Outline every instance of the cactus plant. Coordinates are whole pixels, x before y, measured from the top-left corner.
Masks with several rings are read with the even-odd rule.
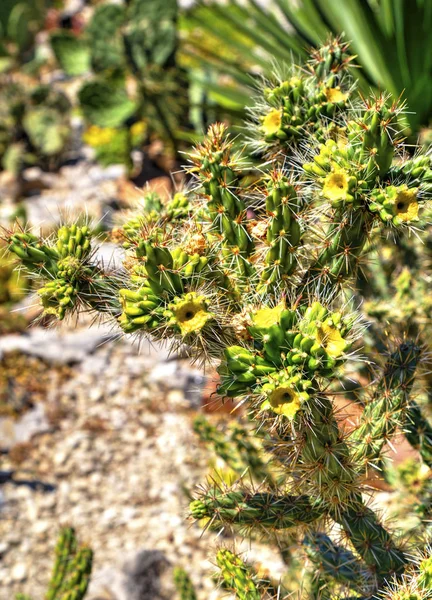
[[[180,600],[198,600],[192,583],[186,571],[180,567],[175,567],[173,575],[174,575],[174,581]]]
[[[410,235],[429,220],[431,156],[419,153],[411,159],[406,150],[400,116],[404,106],[382,95],[357,100],[349,78],[350,61],[345,58],[347,47],[338,40],[329,40],[303,69],[295,69],[295,79],[270,82],[257,100],[244,144],[265,154],[266,160],[249,184],[244,174],[255,169],[219,122],[210,127],[206,139],[190,153],[189,173],[196,182],[166,204],[146,193],[139,210],[114,231],[113,238],[125,248],[124,267],[110,272],[94,259],[96,241],[87,225],[66,224],[52,237],[44,240],[26,231],[5,232],[7,246],[39,283],[39,293],[46,314],[62,320],[82,309],[103,315],[126,333],[169,342],[172,351],[187,349],[192,360],[217,363],[219,375],[219,394],[242,406],[250,422],[251,444],[238,445],[232,453],[217,432],[201,423],[198,428],[239,471],[241,462],[250,464],[252,483],[241,478],[231,486],[211,482],[199,488],[190,508],[191,518],[225,526],[240,534],[283,540],[286,559],[293,544],[317,567],[317,576],[310,572],[303,585],[312,598],[371,598],[394,588],[403,597],[412,567],[410,555],[431,556],[424,539],[408,549],[371,503],[367,477],[384,464],[386,447],[400,431],[418,448],[427,466],[430,462],[430,429],[423,403],[412,399],[412,387],[423,378],[420,368],[428,339],[396,339],[383,357],[375,352],[379,368],[358,422],[344,428],[333,398],[337,383],[351,364],[355,367],[363,341],[369,356],[373,356],[368,328],[358,300],[368,285],[363,278],[373,252],[402,238],[409,248]],[[220,549],[217,560],[225,583],[239,598],[263,598],[268,593],[253,569],[228,549]],[[277,470],[281,477],[257,479],[256,467],[261,475]],[[255,435],[264,449],[257,461],[255,451]],[[275,466],[264,468],[265,456],[270,456]],[[283,119],[295,114],[294,129]],[[353,100],[353,105],[345,106],[345,93]],[[276,138],[268,133],[275,123]],[[281,587],[280,597],[291,592]],[[372,278],[372,287],[383,281]]]
[[[88,546],[84,545],[78,546],[74,529],[69,527],[65,527],[60,532],[55,550],[55,561],[51,577],[45,597],[45,600],[83,600],[86,594],[91,574],[92,566],[93,552]],[[30,596],[20,594],[16,596],[16,600],[31,600]]]

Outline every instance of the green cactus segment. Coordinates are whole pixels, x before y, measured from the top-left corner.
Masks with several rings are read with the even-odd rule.
[[[125,124],[128,119],[137,111],[137,104],[129,98],[125,87],[118,82],[106,79],[95,79],[84,84],[79,93],[79,99],[82,110],[85,117],[89,122],[100,127],[119,127]]]
[[[298,219],[298,215],[300,208],[300,201],[294,188],[286,177],[279,171],[274,171],[267,186],[266,210],[269,217],[267,225],[266,238],[267,246],[264,258],[264,268],[260,276],[261,281],[257,289],[258,292],[268,293],[276,284],[280,284],[297,268],[296,252],[301,241],[301,228]]]
[[[148,279],[168,293],[181,294],[184,290],[180,275],[176,271],[173,255],[169,249],[165,246],[154,243],[143,239],[137,247],[135,251],[138,258],[143,260],[145,273]]]
[[[392,166],[391,173],[392,179],[396,181],[401,179],[405,180],[410,189],[418,187],[420,196],[423,198],[429,199],[432,195],[432,162],[429,154],[422,154],[399,164]]]
[[[330,516],[344,528],[354,547],[366,564],[374,569],[382,577],[388,573],[401,571],[405,562],[405,557],[396,547],[389,534],[379,523],[373,511],[364,506],[360,496],[355,491],[358,484],[357,462],[353,457],[347,444],[340,432],[330,401],[324,397],[316,397],[310,407],[302,428],[303,445],[298,466],[303,476],[306,489],[311,496],[320,502]]]
[[[196,147],[195,152],[191,156],[194,166],[194,170],[198,175],[202,183],[203,189],[207,197],[206,208],[212,219],[217,219],[220,214],[226,214],[227,219],[233,220],[240,216],[245,210],[245,203],[232,191],[237,188],[239,181],[239,157],[232,152],[232,143],[227,134],[226,127],[222,124],[215,124],[210,127],[205,140],[202,144]],[[223,234],[224,230],[221,224],[219,231]]]
[[[236,423],[230,426],[227,432],[223,432],[219,430],[204,417],[200,415],[194,421],[193,426],[200,439],[208,445],[215,454],[224,460],[228,467],[234,471],[239,475],[243,475],[247,472],[251,474],[253,478],[259,481],[267,480],[268,484],[272,482],[272,477],[267,463],[263,460],[262,449],[257,445],[255,438],[253,442],[249,431]]]
[[[49,245],[42,242],[35,236],[29,233],[14,232],[7,237],[8,249],[20,259],[27,272],[33,275],[37,275],[45,283],[38,291],[46,315],[52,315],[61,320],[81,305],[92,306],[97,305],[99,312],[117,313],[119,309],[117,301],[110,296],[111,283],[99,267],[91,263],[91,233],[88,225],[73,225],[60,227],[56,234],[55,243]]]
[[[357,156],[365,166],[364,179],[369,185],[374,182],[376,177],[383,178],[388,174],[395,154],[395,148],[402,138],[397,116],[404,107],[395,103],[390,103],[386,97],[382,95],[366,102],[364,113],[361,120],[354,123],[352,127],[348,127],[348,136],[352,142],[361,142],[361,146],[356,150]]]
[[[176,221],[186,219],[191,212],[193,208],[191,204],[190,200],[186,194],[179,192],[173,195],[173,198],[166,204],[166,216],[169,221]]]
[[[303,296],[302,302],[306,302],[311,295],[319,293],[331,294],[347,280],[353,279],[357,271],[359,263],[371,230],[372,220],[362,211],[349,211],[345,213],[336,215],[328,230],[318,256],[311,262],[303,276],[302,280],[297,289],[298,294]]]
[[[397,428],[405,425],[407,408],[409,401],[409,394],[413,384],[416,369],[421,355],[419,347],[410,342],[405,342],[399,346],[397,350],[393,352],[386,364],[383,375],[373,399],[364,409],[359,427],[354,431],[350,439],[353,445],[353,452],[356,459],[363,462],[366,466],[379,460],[384,446],[394,434]]]
[[[406,417],[403,428],[406,437],[411,445],[418,450],[425,464],[432,468],[432,427],[428,420],[424,417],[421,407],[414,401],[410,399],[406,411]]]
[[[176,193],[168,202],[164,203],[161,198],[156,192],[149,191],[144,194],[140,204],[140,212],[129,219],[124,223],[122,227],[125,240],[124,245],[125,248],[131,248],[141,240],[142,234],[149,228],[149,224],[168,223],[185,220],[192,211],[192,207],[189,197],[182,193]]]
[[[420,563],[418,569],[418,582],[421,589],[430,592],[432,589],[432,557],[425,557]]]
[[[350,90],[343,75],[349,65],[350,59],[346,52],[347,46],[333,39],[328,44],[314,54],[308,66],[311,74],[306,74],[299,69],[294,71],[292,76],[285,80],[279,79],[270,83],[263,91],[264,102],[253,110],[259,134],[270,148],[289,148],[289,144],[295,144],[305,138],[307,134],[315,134],[320,140],[324,137],[330,120],[334,121],[349,104]]]
[[[90,292],[92,271],[86,263],[91,251],[91,234],[87,225],[80,227],[74,224],[70,226],[63,226],[58,230],[56,247],[59,257],[57,264],[57,272],[55,278],[46,282],[44,286],[38,290],[46,314],[52,314],[61,320],[66,316],[67,312],[73,310],[81,295]]]
[[[200,498],[191,503],[190,508],[192,516],[196,519],[209,518],[226,525],[238,525],[248,527],[265,527],[277,530],[286,529],[311,523],[324,514],[319,505],[313,506],[308,496],[299,496],[281,495],[270,493],[255,493],[243,490],[237,491],[223,490],[212,488],[202,494]]]
[[[375,513],[369,508],[365,506],[360,496],[353,495],[346,504],[342,506],[339,514],[334,515],[334,519],[342,526],[354,547],[367,565],[374,569],[379,579],[389,578],[391,574],[403,572],[407,562],[407,558],[401,550],[397,548],[390,535],[378,521]]]
[[[235,594],[235,598],[239,600],[261,600],[262,595],[259,589],[259,584],[256,576],[252,568],[248,565],[237,555],[226,549],[220,549],[216,556],[216,563],[220,570],[222,582],[224,587]]]
[[[84,546],[78,547],[75,532],[72,528],[64,528],[61,532],[56,546],[54,567],[45,600],[82,600],[85,596],[91,575],[93,554],[90,548]]]
[[[344,363],[345,355],[351,345],[349,333],[353,325],[351,318],[342,317],[341,313],[330,311],[317,301],[309,306],[294,310],[286,309],[282,303],[273,308],[263,308],[251,314],[252,325],[248,329],[254,341],[254,350],[239,346],[232,346],[225,349],[223,362],[220,367],[221,383],[219,393],[232,397],[253,394],[262,397],[261,410],[269,410],[293,419],[304,401],[308,400],[316,382],[322,378],[334,375],[336,369]]]
[[[418,220],[419,205],[418,198],[418,188],[410,188],[405,184],[398,186],[389,186],[383,189],[376,189],[371,192],[369,208],[372,212],[376,212],[382,221],[386,223],[391,222],[394,226],[399,226],[404,223],[410,223]]]
[[[121,28],[125,21],[126,17],[125,7],[121,5],[115,5],[110,3],[100,5],[96,7],[92,17],[86,29],[86,33],[88,38],[91,52],[91,62],[93,70],[97,73],[124,67],[125,63],[124,48],[121,32]]]
[[[57,272],[57,261],[59,257],[57,249],[50,247],[44,243],[36,236],[27,232],[14,232],[7,238],[8,250],[17,256],[22,264],[28,272],[35,274],[46,272],[51,276],[55,276]]]
[[[303,445],[297,467],[304,478],[305,491],[314,498],[319,498],[331,514],[336,514],[349,500],[353,489],[356,485],[356,466],[352,459],[347,445],[339,429],[330,400],[323,396],[316,396],[308,404],[308,408],[299,424]]]
[[[203,211],[203,217],[209,216],[212,224],[210,234],[221,240],[222,249],[225,264],[233,268],[237,275],[243,278],[251,276],[254,271],[251,263],[247,260],[254,249],[254,244],[246,226],[247,224],[246,205],[240,197],[237,190],[240,172],[239,165],[240,158],[232,150],[232,143],[227,135],[225,126],[221,124],[215,124],[209,128],[209,132],[203,144],[197,146],[191,157],[194,167],[190,170],[197,175],[201,182],[206,198],[206,203]]]
[[[355,590],[364,588],[370,576],[366,566],[349,550],[336,544],[326,535],[322,533],[315,533],[311,532],[306,537],[304,541],[306,551],[308,556],[319,569],[322,577],[325,579],[329,578],[343,585],[347,585],[350,589]]]
[[[122,313],[119,318],[119,324],[126,333],[131,333],[143,329],[152,329],[158,327],[163,319],[164,306],[159,291],[160,288],[153,282],[143,277],[141,279],[142,285],[133,290],[127,288],[119,290],[119,295],[122,308]]]
[[[175,567],[173,571],[173,577],[179,600],[197,600],[197,596],[194,587],[188,574],[183,568],[179,567]]]

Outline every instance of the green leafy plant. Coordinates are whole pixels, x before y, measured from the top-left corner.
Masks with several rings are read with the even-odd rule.
[[[401,114],[404,106],[384,95],[356,98],[349,74],[350,64],[347,46],[334,38],[310,56],[307,64],[267,81],[252,110],[245,143],[265,157],[265,163],[255,171],[219,122],[210,127],[206,139],[189,154],[189,172],[196,182],[165,203],[152,194],[145,194],[141,208],[114,233],[127,252],[122,269],[105,269],[94,257],[95,242],[88,225],[66,224],[46,240],[26,231],[11,231],[4,234],[10,251],[16,254],[25,270],[40,282],[39,293],[46,315],[60,320],[85,309],[110,319],[125,333],[169,342],[172,351],[187,348],[192,360],[217,363],[219,395],[235,399],[248,416],[251,438],[222,436],[204,422],[195,424],[201,436],[239,473],[243,462],[251,475],[228,485],[212,479],[198,489],[190,507],[191,518],[214,528],[278,543],[288,568],[277,595],[282,598],[299,589],[299,575],[293,578],[292,565],[305,564],[301,586],[304,598],[405,598],[413,588],[419,599],[430,598],[430,552],[426,535],[410,542],[397,534],[368,500],[373,494],[368,479],[385,466],[385,448],[401,430],[428,468],[430,464],[430,427],[425,409],[426,386],[420,369],[429,339],[397,339],[386,349],[376,343],[384,328],[368,331],[359,300],[366,285],[361,279],[373,249],[402,237],[409,246],[411,235],[428,222],[432,177],[431,157],[419,152],[412,159],[406,150]],[[218,551],[217,561],[224,584],[240,598],[266,598],[274,587],[251,565],[226,547]],[[334,398],[346,372],[364,377],[364,365],[358,360],[363,344],[368,355],[378,361],[373,382],[370,375],[357,422],[350,404],[345,409],[351,418],[351,429],[344,426]],[[417,381],[421,403],[412,399]],[[392,310],[385,327],[391,326]]]
[[[428,32],[432,24],[432,12],[429,3],[422,0],[403,0],[399,2],[362,0],[301,0],[295,3],[288,0],[275,0],[264,4],[251,0],[241,3],[236,0],[230,0],[227,6],[212,2],[192,8],[186,19],[185,27],[189,34],[185,51],[198,57],[201,68],[222,73],[232,82],[214,84],[214,102],[221,98],[234,103],[240,109],[251,102],[249,90],[256,68],[268,77],[272,72],[275,60],[290,62],[306,55],[306,48],[312,44],[318,47],[325,41],[329,34],[344,35],[351,44],[359,68],[352,75],[359,77],[363,92],[367,95],[370,85],[392,94],[396,100],[401,94],[406,98],[411,111],[406,117],[413,133],[417,134],[420,126],[429,124],[432,111],[432,88],[430,84],[431,56]]]
[[[46,168],[57,168],[62,161],[69,145],[71,134],[71,104],[65,94],[47,85],[40,84],[35,81],[27,82],[20,82],[5,83],[0,90],[0,155],[1,167],[15,173],[19,173],[24,166],[38,164]]]
[[[79,104],[83,114],[90,127],[86,141],[95,147],[97,156],[103,163],[118,162],[130,163],[130,151],[157,136],[167,142],[167,151],[177,152],[179,145],[178,131],[187,124],[187,78],[176,62],[178,42],[176,0],[134,0],[118,4],[103,2],[96,6],[90,21],[80,35],[64,30],[58,30],[51,35],[51,45],[59,65],[68,76],[77,76],[91,73],[92,77],[84,82],[78,93]]]

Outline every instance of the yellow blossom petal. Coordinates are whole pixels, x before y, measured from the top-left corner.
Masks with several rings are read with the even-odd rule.
[[[349,185],[349,179],[348,175],[346,171],[342,169],[331,172],[325,179],[323,189],[323,196],[332,201],[342,200],[346,199],[348,193]]]
[[[207,310],[207,306],[204,297],[197,296],[196,294],[191,293],[186,296],[185,299],[177,303],[172,309],[175,321],[183,335],[200,331],[208,321],[212,319],[214,315]]]
[[[267,307],[263,308],[257,311],[253,316],[253,325],[258,328],[265,330],[274,325],[279,323],[280,315],[285,309],[285,302],[281,302],[273,308]]]
[[[293,419],[298,411],[301,403],[299,394],[294,390],[287,386],[282,386],[275,389],[269,396],[266,402],[268,408],[277,414],[286,416],[291,419]]]
[[[339,358],[347,348],[347,343],[340,333],[338,329],[327,324],[323,323],[319,328],[317,334],[317,341],[326,351],[331,358]]]
[[[282,119],[281,110],[279,109],[273,109],[266,115],[263,121],[262,128],[265,135],[271,135],[276,134],[279,130],[281,126]]]
[[[326,88],[325,91],[325,95],[328,101],[333,103],[337,103],[346,101],[348,97],[348,93],[343,93],[340,89],[340,87],[336,87],[334,88]]]
[[[417,190],[410,190],[407,188],[399,191],[394,200],[394,206],[396,214],[399,219],[404,222],[408,222],[416,219],[418,216],[419,207],[417,199]]]

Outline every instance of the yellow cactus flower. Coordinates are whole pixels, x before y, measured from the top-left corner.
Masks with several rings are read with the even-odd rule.
[[[95,148],[106,145],[112,142],[115,136],[116,132],[116,128],[107,127],[103,128],[93,125],[88,127],[83,136],[83,141],[90,146]]]
[[[267,307],[261,309],[256,312],[253,316],[252,321],[254,326],[260,329],[266,330],[273,325],[278,324],[280,317],[281,313],[285,310],[285,303],[281,302],[273,308]]]
[[[348,197],[349,183],[349,175],[344,169],[340,169],[331,172],[325,179],[323,189],[323,196],[331,201],[345,200]]]
[[[344,102],[348,99],[348,94],[342,92],[339,86],[338,87],[332,88],[326,88],[324,93],[328,101],[334,103]]]
[[[276,134],[279,130],[281,126],[282,118],[281,109],[273,109],[266,115],[263,121],[262,128],[265,135],[268,136]]]
[[[207,299],[203,296],[199,296],[194,293],[189,293],[181,300],[171,307],[174,316],[172,321],[179,327],[181,334],[185,336],[191,333],[196,333],[202,330],[207,323],[209,321],[213,319],[214,315],[207,310]]]
[[[130,131],[131,136],[140,138],[144,136],[147,130],[147,125],[145,121],[138,121],[131,126]]]
[[[418,216],[419,207],[417,199],[417,189],[410,190],[405,185],[397,194],[394,200],[394,207],[396,215],[402,222],[409,222],[416,219]]]
[[[272,391],[268,397],[267,400],[262,403],[261,408],[263,410],[271,410],[277,414],[286,416],[290,419],[293,419],[299,410],[301,403],[300,395],[293,389],[287,386],[281,386]]]
[[[331,358],[339,358],[347,348],[347,343],[340,333],[338,329],[327,324],[323,323],[318,329],[317,334],[317,341],[326,351]]]

